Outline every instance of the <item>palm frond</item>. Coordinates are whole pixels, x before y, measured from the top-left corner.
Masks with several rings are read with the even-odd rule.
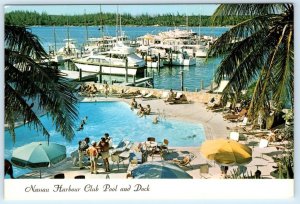
[[[286,8],[287,7],[291,6],[291,4],[221,4],[217,9],[211,17],[213,24],[216,23],[220,22],[224,20],[224,18],[228,18],[228,16],[248,16],[252,17],[257,16],[261,16],[271,14],[275,14],[282,13]]]
[[[19,115],[27,120],[32,122],[37,130],[42,130],[44,135],[49,136],[49,135],[32,110],[28,111],[23,111],[27,101],[36,101],[38,104],[38,110],[45,111],[52,119],[57,131],[60,131],[65,138],[70,141],[74,135],[74,122],[77,118],[78,113],[76,107],[77,99],[73,93],[73,89],[68,81],[63,76],[61,72],[57,68],[47,64],[40,63],[41,60],[48,56],[38,41],[37,37],[28,32],[25,28],[10,26],[6,26],[5,35],[5,68],[6,90],[5,95],[7,100],[15,102],[13,103],[6,103],[5,109],[10,111],[5,111],[5,117],[10,128],[10,132],[14,134],[13,130],[15,126],[11,124],[19,118],[15,116]],[[12,111],[14,108],[12,105],[19,102],[22,106],[19,111]]]

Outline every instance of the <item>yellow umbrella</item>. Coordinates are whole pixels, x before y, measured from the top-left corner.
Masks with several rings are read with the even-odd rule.
[[[210,160],[214,160],[218,163],[224,165],[237,165],[249,163],[252,159],[252,149],[245,145],[232,140],[222,139],[217,139],[215,140],[208,140],[203,143],[200,148],[200,151],[204,157]]]

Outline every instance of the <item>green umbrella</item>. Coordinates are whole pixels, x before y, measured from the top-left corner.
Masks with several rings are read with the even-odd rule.
[[[40,142],[33,142],[31,143],[17,148],[13,151],[11,160],[12,164],[18,167],[23,168],[27,168],[35,170],[38,169],[40,170],[40,178],[41,176],[41,170],[45,168],[53,167],[57,165],[61,162],[66,158],[66,147],[62,145],[56,143]]]

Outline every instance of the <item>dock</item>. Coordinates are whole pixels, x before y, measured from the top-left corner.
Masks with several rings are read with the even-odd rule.
[[[61,70],[61,71],[64,75],[64,77],[69,79],[70,81],[74,81],[79,80],[80,76],[80,72],[78,71]],[[98,73],[94,73],[82,72],[82,76],[81,79],[82,81],[94,79],[97,77]]]
[[[149,82],[151,84],[153,84],[153,77],[145,77],[140,79],[133,81],[135,82],[123,83],[120,85],[127,86],[137,86],[137,85],[142,83]]]

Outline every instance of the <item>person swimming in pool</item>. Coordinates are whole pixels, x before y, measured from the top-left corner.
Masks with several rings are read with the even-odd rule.
[[[194,135],[187,136],[188,139],[191,139],[196,137],[195,133]]]
[[[158,124],[159,120],[158,116],[155,116],[153,119],[152,123],[154,124]]]

